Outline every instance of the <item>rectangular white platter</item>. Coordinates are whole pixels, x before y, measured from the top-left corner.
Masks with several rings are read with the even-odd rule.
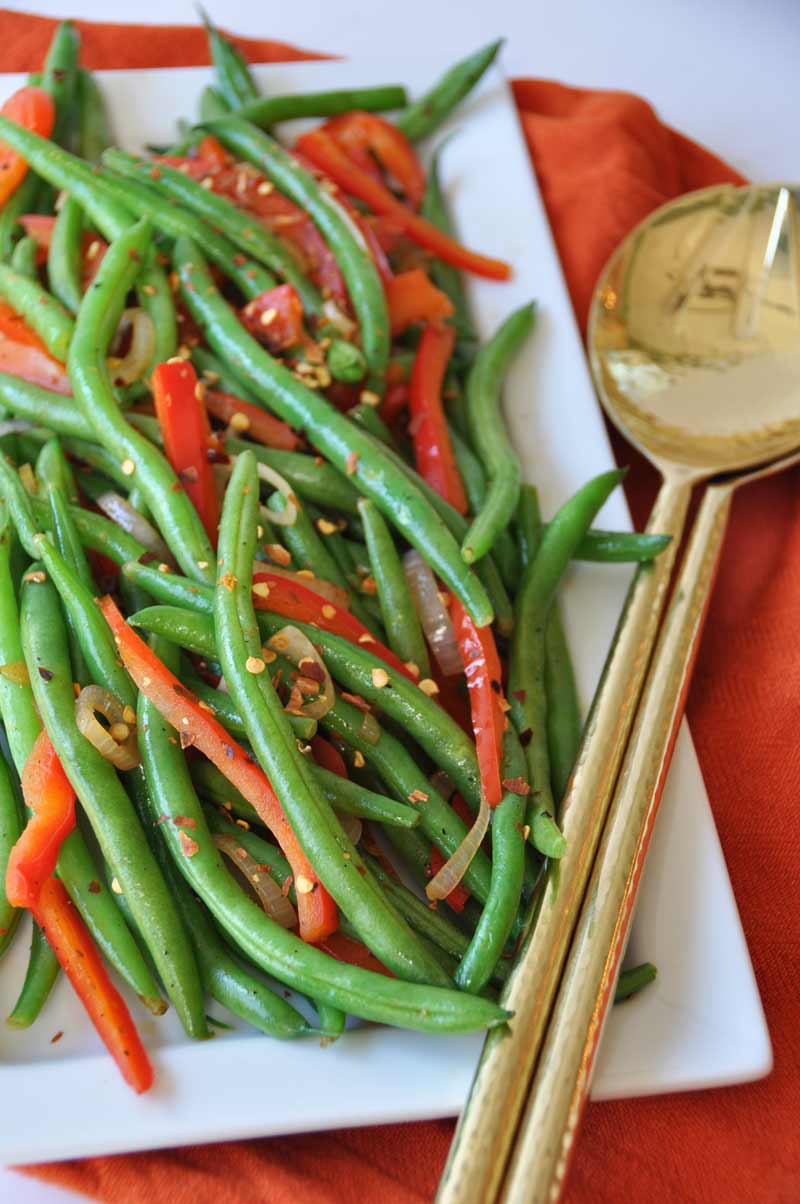
[[[26,1033],[0,1027],[0,1162],[21,1163],[193,1143],[455,1115],[464,1103],[481,1045],[481,1035],[448,1038],[363,1026],[324,1050],[313,1039],[284,1044],[241,1030],[199,1045],[185,1040],[173,1015],[157,1021],[134,1012],[155,1062],[156,1087],[142,1098],[132,1095],[99,1045],[68,986],[60,981],[36,1025]],[[771,1069],[770,1042],[733,896],[692,742],[685,726],[679,739],[648,861],[629,949],[629,961],[654,960],[659,980],[641,996],[614,1010],[606,1030],[593,1091],[596,1100],[728,1084],[757,1078]],[[505,393],[506,410],[527,478],[536,482],[548,515],[587,478],[611,466],[612,457],[545,214],[531,169],[509,88],[494,70],[450,124],[457,132],[443,158],[443,178],[459,234],[466,243],[515,265],[511,283],[470,282],[470,294],[478,327],[485,338],[512,309],[535,296],[540,306],[536,334],[514,368]],[[193,115],[209,69],[100,72],[118,142],[131,150],[174,139],[176,117]],[[578,565],[570,574],[563,601],[584,705],[589,705],[631,574],[625,567]],[[402,81],[416,94],[446,65],[445,59],[407,62],[371,59],[363,61],[298,63],[255,68],[260,84],[273,93]],[[21,933],[0,969],[0,1015],[8,1014],[24,973],[27,937]],[[629,515],[619,490],[601,514],[602,526],[630,528]],[[23,81],[20,76],[0,76],[0,101]],[[58,1123],[40,1124],[42,1099]]]

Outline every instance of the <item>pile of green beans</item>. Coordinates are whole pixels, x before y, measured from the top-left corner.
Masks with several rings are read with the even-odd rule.
[[[60,847],[56,870],[102,956],[152,1015],[174,1006],[189,1037],[206,1038],[209,997],[269,1037],[340,1036],[347,1015],[442,1034],[492,1027],[512,1019],[495,999],[564,844],[558,814],[581,740],[581,710],[557,593],[569,562],[646,562],[664,550],[664,537],[593,529],[594,517],[623,474],[614,470],[589,481],[546,522],[506,431],[502,406],[504,377],[533,332],[535,302],[516,310],[481,346],[460,271],[428,255],[424,269],[452,304],[456,338],[444,385],[447,429],[468,505],[462,514],[417,471],[403,418],[383,409],[388,380],[409,382],[422,324],[393,335],[382,261],[338,190],[294,154],[275,132],[287,120],[360,114],[366,128],[394,120],[390,144],[408,148],[440,128],[493,64],[499,41],[462,60],[416,101],[395,85],[263,97],[241,52],[203,16],[216,78],[200,100],[201,126],[181,125],[170,163],[115,148],[99,86],[80,61],[80,39],[69,21],[58,26],[40,78],[55,103],[54,137],[46,140],[0,115],[0,138],[29,164],[24,181],[0,209],[0,295],[66,375],[49,390],[20,370],[0,373],[0,819],[0,957],[14,941],[20,915],[5,894],[5,868],[28,819],[18,782],[43,725],[77,797],[78,824]],[[435,575],[446,640],[453,596],[484,635],[490,629],[509,681],[492,681],[501,787],[488,831],[446,899],[433,903],[435,869],[459,853],[486,795],[487,762],[464,673],[442,672],[429,614],[403,564],[413,547]],[[306,888],[327,892],[339,931],[313,946],[280,924],[220,854],[234,836],[239,854],[301,908]],[[338,270],[347,300],[335,306],[310,255],[241,199],[255,177],[260,195],[292,203]],[[297,883],[254,794],[226,765],[227,758],[261,768],[316,880]],[[123,770],[77,726],[76,696],[97,686],[126,716],[108,732],[139,752]],[[58,977],[58,962],[35,924],[28,965],[9,1024],[33,1024]],[[297,299],[303,337],[288,349],[246,329],[239,310],[269,294]],[[152,370],[176,354],[197,370],[190,382],[200,435],[172,427]],[[143,676],[126,668],[127,640],[115,639],[97,601],[109,590],[121,604],[129,630],[162,665]],[[183,163],[211,133],[237,162],[229,187]],[[427,173],[421,214],[443,233],[454,234],[439,174],[440,146]],[[123,312],[136,307],[150,318],[138,373],[114,375],[127,349]],[[205,410],[206,386],[231,394],[242,405],[225,426]],[[174,731],[159,708],[170,688],[187,702],[186,730]],[[53,216],[46,254],[18,218],[35,210]],[[387,976],[340,959],[339,937],[381,962]],[[209,461],[219,486],[211,522],[196,486]],[[622,999],[655,977],[649,963],[620,978]],[[223,752],[214,763],[199,751],[212,730]],[[182,458],[182,440],[194,439],[192,463]],[[266,330],[279,318],[277,307],[261,315]]]

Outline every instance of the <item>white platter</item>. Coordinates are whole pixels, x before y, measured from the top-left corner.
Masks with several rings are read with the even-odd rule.
[[[200,1045],[185,1041],[173,1016],[158,1020],[136,1017],[155,1062],[158,1085],[142,1099],[125,1087],[64,982],[58,984],[38,1023],[26,1034],[0,1028],[0,1162],[20,1163],[200,1142],[455,1115],[463,1104],[481,1044],[481,1036],[440,1038],[373,1027],[358,1028],[324,1051],[313,1040],[283,1044],[240,1031]],[[660,977],[643,995],[614,1010],[605,1033],[593,1093],[596,1100],[710,1086],[755,1079],[771,1069],[770,1042],[733,896],[691,739],[683,727],[652,845],[631,940],[629,960],[654,960]],[[612,465],[612,458],[554,247],[507,86],[494,72],[462,110],[443,165],[448,196],[461,237],[476,248],[512,261],[516,272],[511,284],[473,283],[471,296],[479,329],[486,336],[508,312],[534,295],[540,301],[540,320],[531,346],[515,367],[506,392],[507,411],[528,478],[537,481],[547,514],[588,477]],[[128,149],[173,138],[175,115],[192,113],[211,72],[200,69],[101,72],[117,138]],[[625,568],[584,565],[573,570],[563,600],[584,704],[589,703],[624,596],[630,574]],[[413,91],[425,85],[444,65],[441,60],[409,63],[370,59],[363,62],[287,64],[256,68],[257,77],[274,93],[404,80]],[[24,972],[26,940],[21,934],[0,971],[0,1016],[8,1013]],[[618,491],[600,516],[605,526],[629,527],[625,502]],[[0,100],[20,84],[22,77],[0,76]],[[59,1124],[39,1124],[43,1098]]]

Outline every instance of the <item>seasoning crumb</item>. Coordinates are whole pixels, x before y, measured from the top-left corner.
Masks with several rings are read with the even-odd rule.
[[[60,1041],[64,1034],[62,1030],[58,1030],[53,1036],[50,1040],[50,1044],[55,1044]]]
[[[181,851],[185,857],[190,858],[198,853],[199,847],[198,843],[184,831],[181,828],[178,833],[179,842],[181,846]]]
[[[322,517],[317,520],[317,529],[324,535],[331,535],[337,531],[337,524],[324,517]]]
[[[48,683],[54,677],[54,672],[42,666],[38,666],[38,673],[41,679]]]
[[[238,411],[231,415],[229,422],[230,427],[235,431],[245,431],[249,429],[251,424],[250,419],[247,415]]]
[[[360,401],[365,404],[374,407],[380,406],[381,398],[376,392],[364,389],[360,395]]]
[[[23,580],[27,583],[32,583],[41,584],[46,582],[47,578],[45,572],[38,570],[33,570],[23,575]]]
[[[365,759],[363,755],[360,750],[355,750],[353,758],[353,763],[356,768],[363,768],[365,764]]]
[[[179,814],[174,817],[172,821],[174,826],[181,828],[186,828],[192,830],[196,829],[197,823],[193,817],[183,814]]]
[[[89,882],[88,888],[89,892],[93,894],[99,894],[101,891],[101,885],[98,879],[94,879]]]
[[[418,802],[427,802],[430,796],[425,792],[417,788],[416,788],[407,796],[409,801],[413,803]]]
[[[255,675],[262,673],[266,667],[264,660],[261,657],[249,656],[246,661],[245,666],[248,672]]]
[[[404,662],[405,667],[412,676],[419,679],[420,673],[420,669],[418,665],[414,662],[409,660],[410,661]]]
[[[284,567],[288,566],[291,562],[291,555],[282,545],[276,544],[267,544],[264,549],[266,553],[274,563]]]
[[[371,595],[375,595],[377,592],[377,586],[374,577],[368,574],[361,579],[360,588],[361,592]]]
[[[111,883],[111,888],[113,892],[121,896],[123,892],[120,884],[117,878],[113,877]]]
[[[366,631],[359,635],[358,639],[358,643],[366,645],[376,642],[375,637],[370,633]]]
[[[322,606],[321,611],[322,616],[327,619],[331,619],[335,617],[336,613],[335,607],[327,603]]]
[[[503,778],[502,785],[505,790],[522,797],[527,796],[530,792],[530,786],[526,780],[520,777],[514,778]]]
[[[430,697],[439,693],[439,688],[435,681],[429,678],[423,678],[418,684],[423,693]]]
[[[121,471],[125,476],[132,476],[135,472],[136,466],[133,460],[127,457],[120,465]]]
[[[237,584],[237,579],[232,573],[225,573],[220,579],[219,583],[227,590],[232,593]]]
[[[371,675],[372,683],[375,688],[383,688],[389,684],[389,676],[386,670],[380,667],[372,668]]]
[[[269,597],[270,591],[270,587],[268,583],[264,582],[257,582],[253,584],[252,592],[256,597],[265,599]]]
[[[348,476],[352,476],[356,471],[357,465],[359,458],[359,452],[351,451],[347,456],[345,469]]]
[[[311,893],[315,887],[315,883],[310,879],[303,875],[298,875],[296,881],[295,886],[297,894],[303,895]]]

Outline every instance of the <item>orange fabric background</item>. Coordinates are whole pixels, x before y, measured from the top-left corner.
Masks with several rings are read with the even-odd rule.
[[[589,1106],[567,1194],[570,1204],[616,1204],[630,1198],[660,1204],[790,1204],[800,1198],[800,1044],[797,1000],[800,993],[800,824],[797,817],[800,782],[800,528],[796,472],[751,487],[737,499],[690,700],[690,720],[751,950],[775,1048],[776,1071],[761,1083],[722,1090]],[[34,1168],[29,1172],[115,1204],[148,1204],[168,1198],[175,1204],[356,1204],[381,1199],[382,1204],[411,1204],[432,1199],[453,1127],[444,1121],[76,1161]],[[515,94],[579,319],[583,324],[593,283],[610,250],[652,208],[688,189],[739,177],[719,159],[662,125],[646,102],[627,94],[583,91],[544,81],[516,81]],[[198,29],[79,25],[88,66],[192,65],[207,62],[204,36]],[[0,10],[0,70],[27,70],[39,67],[54,24],[49,20]],[[628,494],[637,517],[645,515],[652,496],[653,478],[636,455],[617,439],[617,456],[633,465]],[[303,57],[303,53],[275,42],[236,40],[254,62]]]

